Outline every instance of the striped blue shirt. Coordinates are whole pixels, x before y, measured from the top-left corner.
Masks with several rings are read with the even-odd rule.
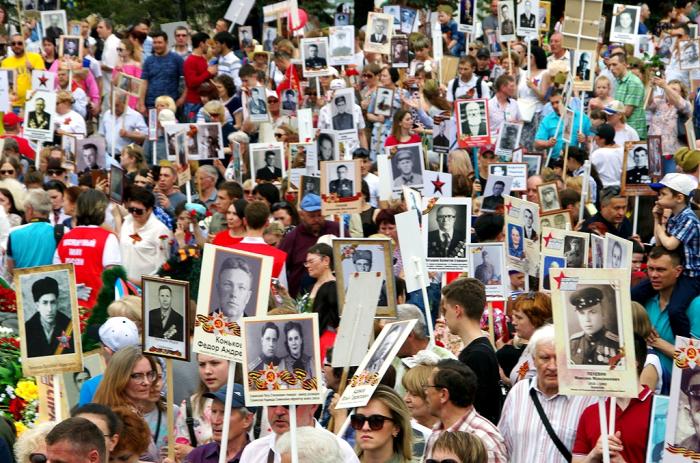
[[[700,221],[690,207],[686,207],[680,213],[669,218],[666,229],[667,233],[682,242],[684,255],[684,272],[687,276],[694,277],[700,276]]]

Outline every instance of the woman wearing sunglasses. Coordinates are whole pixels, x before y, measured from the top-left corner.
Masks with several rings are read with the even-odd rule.
[[[21,172],[22,172],[22,168],[18,158],[14,156],[3,156],[0,160],[0,179],[4,179],[9,178],[18,179]]]
[[[488,455],[485,447],[482,441],[475,435],[459,431],[442,433],[435,442],[432,454],[432,458],[426,460],[425,463],[488,463]]]
[[[412,446],[413,442],[413,434],[410,421],[410,414],[404,402],[394,390],[384,385],[379,385],[366,406],[357,408],[355,414],[351,416],[351,425],[355,432],[356,449],[361,463],[410,463],[413,456]]]
[[[132,187],[127,198],[127,210],[129,214],[124,220],[120,234],[120,243],[122,258],[122,264],[126,269],[128,278],[136,284],[140,284],[142,275],[153,275],[169,257],[170,242],[173,238],[172,233],[152,212],[155,205],[155,197],[151,191],[137,187]]]

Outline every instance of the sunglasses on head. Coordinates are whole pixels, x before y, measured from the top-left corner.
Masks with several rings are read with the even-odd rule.
[[[145,213],[145,209],[142,208],[130,207],[127,209],[129,213],[133,215],[140,216],[144,214]]]
[[[446,459],[440,460],[432,459],[428,459],[424,461],[426,462],[424,463],[459,463],[459,462],[453,459]]]
[[[356,414],[351,416],[351,425],[353,429],[357,430],[361,430],[366,421],[369,425],[370,430],[375,431],[382,429],[386,420],[394,422],[392,418],[377,414],[368,416],[361,414]]]
[[[29,456],[29,461],[32,463],[45,463],[47,462],[47,458],[45,454],[41,453],[31,453]]]

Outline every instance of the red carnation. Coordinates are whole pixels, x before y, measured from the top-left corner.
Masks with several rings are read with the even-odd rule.
[[[21,420],[22,416],[22,412],[26,406],[26,402],[22,399],[18,397],[16,397],[9,402],[8,410],[12,415],[15,421]]]

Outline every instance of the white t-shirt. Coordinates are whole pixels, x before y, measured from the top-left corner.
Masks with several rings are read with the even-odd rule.
[[[636,130],[626,123],[623,129],[619,131],[616,131],[615,138],[615,144],[621,147],[624,147],[626,141],[639,141],[640,139],[638,134]]]
[[[597,170],[603,187],[614,186],[620,186],[623,158],[623,148],[619,147],[613,148],[603,147],[597,149],[591,153],[590,159],[591,163]]]
[[[650,352],[648,352],[644,366],[651,365],[654,367],[657,373],[657,382],[654,390],[654,394],[660,394],[663,386],[663,373],[661,364],[658,355]]]

